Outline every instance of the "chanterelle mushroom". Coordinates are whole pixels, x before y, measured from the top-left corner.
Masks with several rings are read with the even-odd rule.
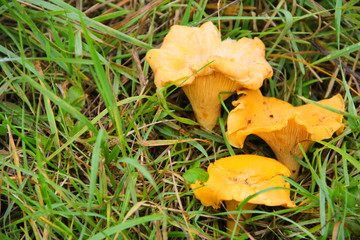
[[[237,155],[235,156],[227,157],[216,161],[208,166],[209,179],[202,185],[198,180],[195,184],[191,184],[191,188],[194,189],[194,193],[204,206],[211,206],[216,209],[219,207],[224,200],[228,211],[235,211],[240,203],[248,197],[263,190],[275,187],[280,187],[289,188],[290,185],[281,176],[289,177],[290,171],[283,164],[273,159],[255,155]],[[255,208],[257,204],[263,204],[269,206],[282,206],[290,208],[296,206],[290,199],[290,191],[286,189],[276,189],[262,192],[249,200],[241,210],[251,210]],[[234,220],[237,216],[233,213],[227,223],[227,227],[230,234],[235,226]],[[248,213],[245,218],[251,217]]]
[[[158,88],[166,86],[172,83],[182,87],[190,101],[199,124],[204,128],[211,129],[215,126],[217,119],[220,115],[221,105],[219,94],[222,92],[232,92],[236,90],[244,88],[249,89],[259,89],[262,85],[264,79],[272,77],[272,69],[265,59],[265,47],[261,40],[257,38],[251,39],[247,38],[243,38],[237,41],[229,39],[221,41],[221,37],[219,32],[212,22],[206,22],[201,27],[172,26],[165,38],[160,49],[154,49],[149,51],[146,56],[147,61],[153,70],[155,75],[155,83]],[[221,94],[221,98],[224,100],[230,96],[230,94]]]
[[[240,91],[242,95],[236,103],[237,107],[231,111],[228,117],[228,124],[227,137],[231,145],[242,148],[246,137],[251,134],[257,135],[265,141],[271,148],[279,161],[286,165],[292,172],[291,177],[296,179],[298,175],[300,166],[293,156],[303,157],[299,144],[300,143],[305,151],[308,150],[313,141],[317,141],[331,137],[335,131],[337,134],[343,130],[342,115],[335,113],[313,104],[307,104],[299,107],[295,107],[288,103],[278,99],[269,97],[264,97],[259,90],[255,91],[248,90]],[[339,94],[331,98],[319,101],[318,103],[324,105],[343,111],[344,109],[344,103],[342,98]]]

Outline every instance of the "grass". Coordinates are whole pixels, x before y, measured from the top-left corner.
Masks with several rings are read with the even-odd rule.
[[[197,26],[206,21],[221,23],[222,36],[236,39],[259,36],[267,47],[267,59],[274,69],[274,78],[265,81],[261,89],[264,95],[276,97],[297,105],[303,104],[302,97],[316,101],[339,93],[346,99],[345,128],[340,135],[314,144],[302,163],[304,167],[299,183],[290,179],[292,196],[298,207],[293,209],[273,208],[260,206],[255,209],[238,239],[355,239],[360,237],[359,175],[360,142],[359,105],[360,100],[359,75],[359,7],[356,1],[298,1],[295,5],[290,1],[225,1],[219,6],[216,1],[169,1],[35,0],[0,0],[0,140],[1,186],[0,239],[226,239],[224,212],[205,207],[194,197],[183,175],[187,170],[198,167],[205,169],[210,162],[229,155],[247,153],[272,156],[270,149],[259,138],[249,137],[244,149],[232,149],[223,138],[228,113],[224,111],[219,123],[213,131],[203,131],[196,123],[188,101],[181,90],[172,87],[157,91],[153,81],[153,74],[144,59],[147,50],[158,47],[172,24]],[[231,110],[231,98],[223,103]]]

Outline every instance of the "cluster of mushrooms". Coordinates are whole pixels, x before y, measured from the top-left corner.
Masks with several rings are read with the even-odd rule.
[[[243,148],[245,137],[251,134],[256,135],[264,140],[271,148],[278,160],[256,155],[238,155],[220,159],[211,164],[208,168],[209,178],[205,183],[197,182],[191,186],[196,197],[205,205],[218,209],[224,200],[227,211],[234,213],[228,215],[227,227],[230,234],[239,230],[238,221],[248,218],[251,214],[236,215],[236,211],[240,203],[246,199],[246,203],[241,204],[243,210],[253,210],[257,204],[264,204],[268,206],[283,206],[289,208],[295,207],[295,203],[290,198],[289,183],[284,180],[283,176],[295,179],[298,177],[300,166],[294,156],[301,159],[303,155],[300,146],[306,152],[314,141],[330,138],[335,131],[338,135],[343,129],[342,115],[326,109],[330,108],[340,111],[344,111],[344,100],[339,94],[329,99],[296,107],[284,101],[275,98],[263,96],[259,89],[263,83],[264,79],[272,77],[272,68],[265,59],[265,46],[259,38],[250,39],[245,37],[238,40],[227,39],[222,42],[220,33],[212,22],[206,22],[201,27],[172,26],[165,38],[160,49],[154,49],[147,52],[146,59],[154,73],[155,84],[159,88],[172,84],[182,88],[190,102],[199,125],[205,129],[211,130],[216,124],[221,111],[221,99],[225,100],[236,90],[240,98],[232,104],[236,107],[228,114],[226,138],[233,147]]]

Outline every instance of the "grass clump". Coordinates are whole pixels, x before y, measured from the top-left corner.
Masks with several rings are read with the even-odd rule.
[[[224,38],[260,37],[267,47],[267,59],[274,69],[274,78],[265,81],[261,89],[264,95],[280,98],[295,105],[303,104],[301,96],[316,101],[339,93],[346,99],[345,130],[338,136],[315,144],[302,162],[304,168],[300,182],[290,181],[297,207],[293,209],[257,207],[239,239],[353,239],[360,236],[359,176],[359,99],[359,15],[357,1],[301,1],[297,2],[247,1],[120,1],[0,0],[0,140],[1,186],[0,239],[218,239],[226,236],[222,212],[203,207],[194,197],[182,175],[189,169],[198,167],[204,169],[215,159],[235,154],[247,153],[272,156],[270,149],[258,138],[249,138],[244,149],[232,149],[223,138],[228,113],[224,111],[219,125],[211,132],[201,130],[195,123],[189,103],[180,89],[172,88],[156,91],[148,64],[144,60],[145,54],[150,48],[159,47],[170,26],[177,24],[197,26],[206,21],[212,21],[219,26]],[[231,110],[231,98],[224,103]]]

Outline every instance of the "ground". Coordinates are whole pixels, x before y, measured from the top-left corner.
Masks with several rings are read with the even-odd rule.
[[[198,27],[211,20],[220,30],[222,39],[260,38],[266,47],[266,59],[274,71],[273,77],[264,81],[260,89],[263,95],[283,100],[298,107],[311,100],[316,101],[340,94],[345,100],[345,111],[338,112],[343,115],[344,130],[323,141],[315,142],[302,160],[298,159],[303,168],[298,181],[287,179],[290,184],[291,198],[298,207],[292,208],[258,206],[242,228],[238,239],[355,239],[360,237],[359,177],[360,163],[359,121],[360,83],[359,71],[360,9],[358,1],[285,1],[248,0],[242,1],[176,1],[156,0],[152,1],[114,0],[0,0],[0,138],[1,186],[0,239],[217,239],[236,238],[226,233],[226,209],[205,207],[195,197],[189,185],[192,178],[205,179],[204,170],[216,159],[236,154],[255,154],[270,157],[275,157],[268,145],[255,135],[248,136],[242,149],[230,146],[225,136],[228,112],[234,108],[232,102],[239,97],[235,94],[222,103],[221,117],[213,130],[205,130],[197,124],[192,108],[182,89],[172,86],[158,90],[154,83],[154,75],[144,57],[150,49],[158,48],[172,25]],[[202,176],[194,177],[193,172],[199,172]]]

